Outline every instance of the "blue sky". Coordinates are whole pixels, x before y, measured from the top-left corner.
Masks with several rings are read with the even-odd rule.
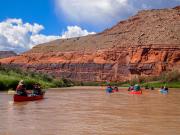
[[[2,21],[8,18],[20,18],[25,22],[33,23],[35,22],[39,24],[42,24],[45,28],[45,30],[41,31],[45,34],[53,34],[57,35],[60,34],[61,30],[65,28],[67,24],[64,22],[58,19],[55,13],[54,5],[54,1],[52,0],[1,0],[0,9],[0,21]]]
[[[32,48],[34,46],[41,43],[46,42],[60,38],[69,38],[79,36],[83,36],[100,32],[107,28],[111,27],[121,20],[127,19],[130,16],[136,14],[138,10],[147,9],[168,8],[180,5],[180,0],[1,0],[0,7],[0,50],[13,50],[17,52],[22,52]]]

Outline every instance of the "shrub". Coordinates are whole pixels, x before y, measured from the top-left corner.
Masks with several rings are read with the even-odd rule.
[[[60,80],[53,79],[53,76],[45,74],[40,73],[36,73],[27,71],[26,72],[18,69],[14,69],[11,67],[4,67],[0,66],[0,90],[16,89],[17,86],[19,81],[23,79],[27,89],[32,89],[34,83],[40,83],[40,84],[42,88],[57,87],[64,87],[71,86],[73,85],[72,81],[70,81],[66,79],[58,79]]]
[[[0,90],[6,90],[6,86],[3,81],[0,80]]]

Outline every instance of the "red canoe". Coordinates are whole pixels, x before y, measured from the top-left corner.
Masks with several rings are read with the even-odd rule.
[[[131,91],[130,94],[142,94],[142,91]]]
[[[33,96],[22,96],[15,94],[14,97],[14,102],[18,102],[29,101],[39,100],[44,98],[44,93],[43,95]]]

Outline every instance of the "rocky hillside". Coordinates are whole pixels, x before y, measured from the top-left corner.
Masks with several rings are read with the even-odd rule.
[[[17,55],[15,52],[11,51],[0,51],[0,58],[5,58],[15,56]]]
[[[141,11],[136,15],[124,21],[119,22],[117,25],[100,33],[93,35],[82,37],[67,39],[62,39],[39,45],[27,52],[19,56],[0,60],[1,64],[6,64],[12,66],[18,66],[24,69],[39,72],[51,74],[57,77],[63,77],[78,81],[122,81],[129,80],[137,76],[154,76],[158,75],[164,71],[167,71],[175,69],[180,69],[180,6],[172,9],[165,9]]]
[[[180,6],[172,9],[165,9],[141,11],[136,15],[131,17],[127,20],[119,22],[119,23],[110,29],[108,29],[99,34],[82,37],[67,39],[61,39],[44,44],[36,46],[31,50],[29,52],[31,53],[38,52],[65,51],[63,52],[72,51],[96,51],[102,49],[110,48],[114,46],[122,46],[126,47],[131,45],[135,46],[136,45],[162,44],[164,45],[162,46],[168,46],[171,44],[180,44]]]

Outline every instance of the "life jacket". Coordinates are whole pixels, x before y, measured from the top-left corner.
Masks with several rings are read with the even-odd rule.
[[[22,85],[18,85],[16,89],[16,91],[20,91],[24,90],[24,86]]]
[[[106,90],[106,92],[110,93],[114,92],[113,91],[112,87],[108,87]]]

